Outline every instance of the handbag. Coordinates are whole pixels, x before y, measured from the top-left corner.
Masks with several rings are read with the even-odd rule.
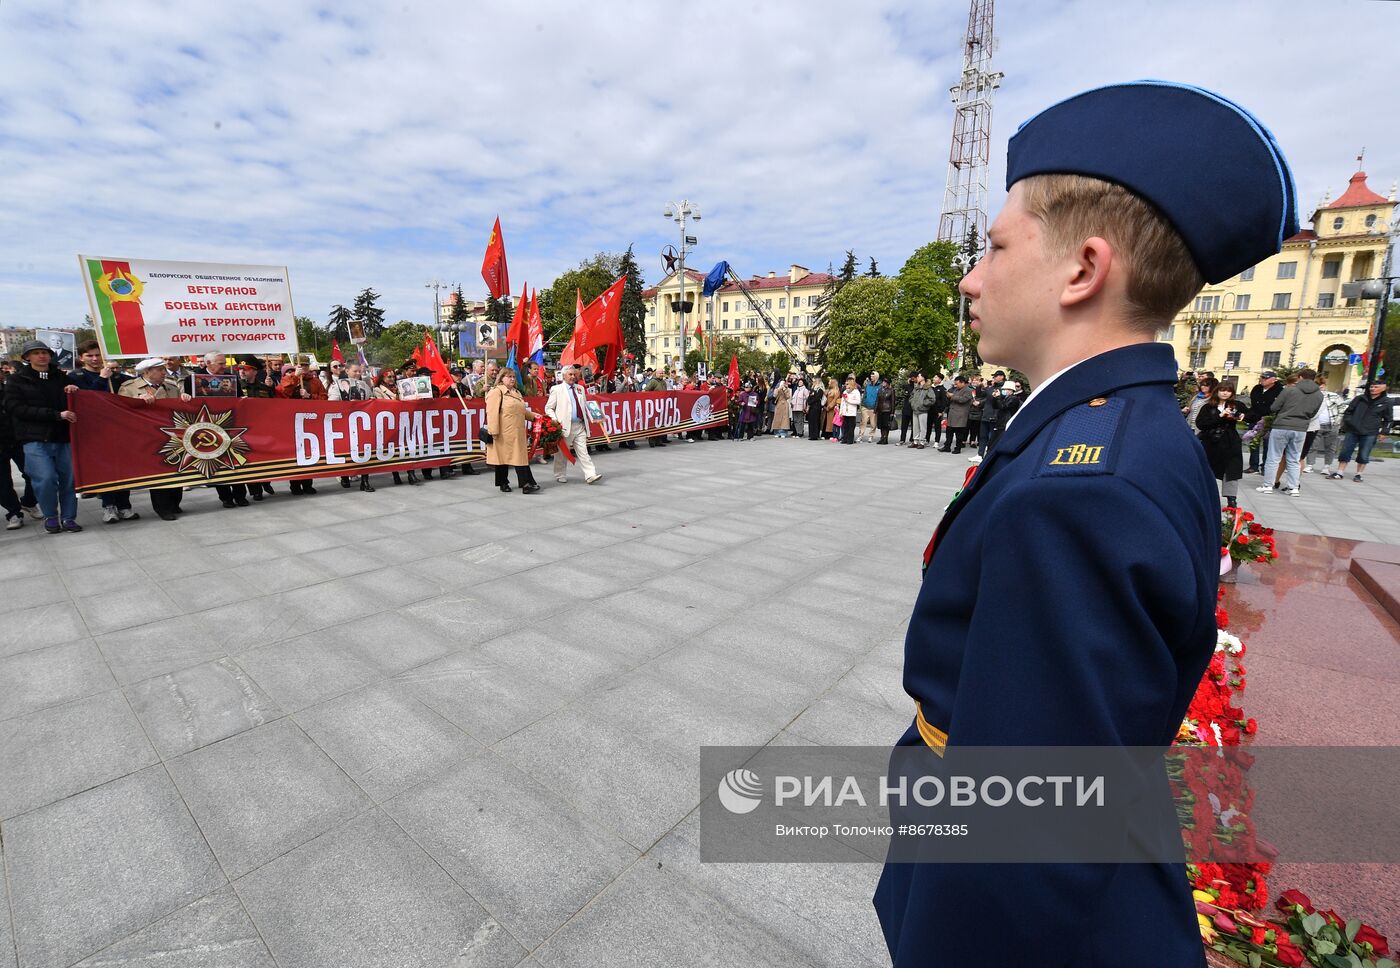
[[[479,439],[484,443],[489,445],[494,443],[494,436],[485,425],[479,428],[478,435]],[[503,393],[498,408],[498,420],[501,416],[503,411]]]
[[[844,420],[843,416],[838,409],[833,418],[833,427],[839,427],[843,426]]]

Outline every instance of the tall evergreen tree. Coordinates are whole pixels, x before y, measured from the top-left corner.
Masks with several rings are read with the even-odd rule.
[[[451,310],[451,321],[455,323],[464,322],[468,319],[467,303],[464,295],[462,286],[459,284],[455,290],[454,294],[456,298]]]
[[[865,275],[870,278],[881,278],[881,274],[879,271],[877,262],[875,258],[871,256],[870,261],[869,268]]]
[[[348,324],[354,316],[349,309],[340,304],[336,304],[331,310],[326,326],[327,332],[335,339],[345,342],[349,340],[349,331]]]
[[[847,250],[845,260],[839,275],[841,283],[849,282],[857,277],[857,261],[856,256],[853,250]]]
[[[854,250],[847,250],[843,266],[839,274],[833,275],[830,262],[828,268],[828,274],[832,275],[819,298],[812,317],[812,326],[817,337],[817,364],[824,372],[827,365],[829,341],[828,327],[832,302],[840,289],[857,277],[857,260]]]
[[[384,331],[384,311],[376,306],[379,295],[371,288],[367,287],[356,298],[354,305],[354,317],[363,321],[366,338],[376,338]],[[434,327],[437,321],[433,320]]]
[[[633,245],[629,245],[618,264],[618,275],[626,274],[627,278],[621,303],[621,322],[625,344],[625,351],[633,354],[637,360],[645,362],[646,356],[646,344],[645,331],[646,309],[642,296],[645,285],[642,271],[634,256]]]

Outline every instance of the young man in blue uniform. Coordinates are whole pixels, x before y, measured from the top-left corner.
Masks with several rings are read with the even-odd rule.
[[[1168,747],[1214,649],[1221,509],[1203,450],[1182,418],[1172,390],[1178,371],[1171,347],[1154,338],[1206,282],[1219,283],[1275,253],[1298,226],[1291,173],[1273,138],[1252,115],[1218,95],[1185,85],[1143,81],[1095,89],[1052,106],[1023,125],[1009,143],[1006,204],[988,232],[988,252],[962,282],[982,357],[1025,371],[1034,390],[950,505],[925,553],[925,578],[907,631],[904,685],[917,714],[899,745],[928,747],[1087,746]],[[974,965],[1117,966],[1136,957],[1157,967],[1188,968],[1205,964],[1190,892],[1180,864],[929,864],[887,863],[874,900],[896,968]]]

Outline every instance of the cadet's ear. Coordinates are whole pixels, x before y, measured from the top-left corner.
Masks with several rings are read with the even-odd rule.
[[[1059,299],[1063,309],[1080,305],[1097,295],[1105,288],[1116,257],[1113,247],[1105,238],[1095,236],[1085,239],[1067,262],[1069,273]]]

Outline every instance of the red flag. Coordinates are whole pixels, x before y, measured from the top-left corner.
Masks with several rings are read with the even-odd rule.
[[[493,298],[498,299],[510,292],[510,286],[504,245],[499,216],[497,216],[485,253],[482,269],[482,275]]]
[[[331,353],[331,359],[336,362],[344,363],[345,359],[337,341],[333,337],[333,341]]]
[[[576,313],[573,332],[560,357],[560,367],[569,366],[585,362],[579,356],[576,347],[576,342],[580,334],[580,329],[583,313],[583,305],[581,299],[581,291],[576,287]]]
[[[505,339],[506,346],[517,346],[516,356],[518,360],[521,356],[520,349],[523,343],[528,323],[528,316],[529,312],[527,294],[529,290],[523,287],[520,299],[515,308],[515,313]]]
[[[731,356],[728,379],[728,388],[731,393],[736,392],[740,389],[741,382],[739,365],[737,359],[737,354]]]
[[[694,337],[703,347],[704,341],[703,328],[701,320],[697,314],[696,323],[694,333]]]
[[[627,277],[624,275],[617,280],[595,300],[583,309],[576,331],[575,348],[578,353],[605,348],[605,352],[600,359],[600,371],[605,374],[612,374],[616,369],[624,342],[620,319],[621,303]]]
[[[527,336],[525,357],[539,363],[544,363],[544,346],[542,321],[539,309],[537,292],[532,291]]]
[[[433,384],[441,393],[446,394],[455,382],[438,348],[429,331],[425,330],[420,359],[423,366],[431,371],[431,379]]]

